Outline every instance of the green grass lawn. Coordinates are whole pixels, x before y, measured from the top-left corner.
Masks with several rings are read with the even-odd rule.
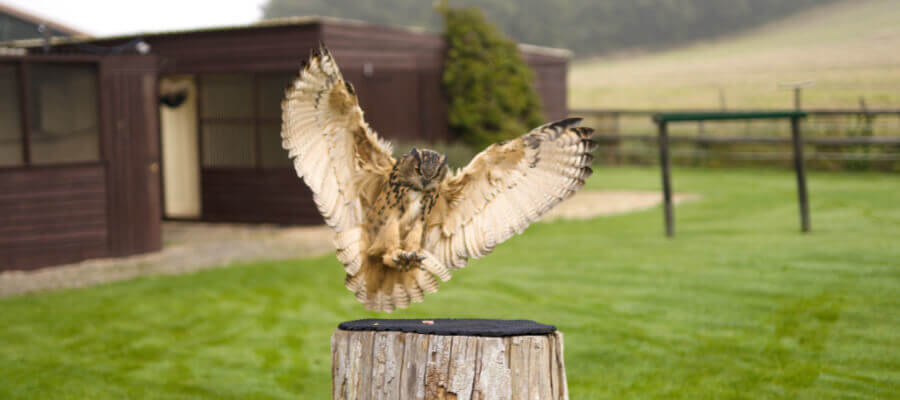
[[[810,180],[813,234],[799,234],[793,175],[779,170],[674,170],[675,190],[703,194],[703,199],[677,208],[678,238],[663,238],[660,209],[587,221],[538,224],[460,272],[436,294],[392,317],[457,317],[524,318],[555,324],[565,335],[569,386],[573,399],[622,398],[809,398],[889,398],[900,394],[900,185],[896,175],[811,173]],[[299,261],[262,263],[201,272],[185,276],[142,279],[90,288],[0,300],[0,399],[247,399],[328,398],[330,383],[329,336],[340,321],[375,316],[363,309],[343,287],[343,272],[333,256]],[[596,189],[653,189],[659,187],[656,169],[598,167],[589,187]]]

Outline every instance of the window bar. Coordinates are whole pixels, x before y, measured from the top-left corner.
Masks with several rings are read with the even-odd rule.
[[[28,63],[24,61],[18,64],[18,76],[19,80],[18,84],[19,94],[20,130],[21,130],[23,158],[22,157],[23,166],[30,166],[31,162],[30,158],[30,113],[29,109],[31,104],[29,92],[27,85],[29,76],[28,73]]]
[[[197,148],[198,156],[197,160],[198,166],[198,183],[197,181],[199,196],[199,211],[196,220],[205,220],[207,215],[204,203],[204,188],[203,184],[204,174],[204,157],[203,138],[204,134],[203,127],[203,81],[202,74],[195,74],[195,90],[194,94],[196,103],[197,133]]]
[[[204,127],[203,104],[204,95],[203,88],[203,74],[196,74],[196,96],[197,134],[198,161],[202,180],[202,172],[206,165],[206,161],[204,155],[204,138],[205,134]]]
[[[94,72],[96,79],[95,86],[96,94],[95,98],[96,104],[95,109],[97,125],[96,124],[97,140],[97,162],[108,168],[109,164],[108,156],[113,156],[106,153],[112,149],[107,149],[105,145],[107,142],[106,135],[110,135],[109,131],[103,128],[104,124],[104,118],[110,110],[104,106],[103,72],[107,70],[107,66],[100,61],[93,63]],[[157,119],[159,114],[157,110]],[[158,99],[158,95],[154,98]]]
[[[253,72],[252,77],[253,105],[254,111],[253,117],[254,121],[253,125],[254,143],[255,147],[254,151],[255,161],[255,169],[260,172],[263,170],[262,149],[261,151],[262,143],[260,132],[260,104],[259,74]]]

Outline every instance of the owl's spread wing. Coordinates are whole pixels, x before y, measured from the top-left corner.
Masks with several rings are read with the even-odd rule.
[[[301,71],[299,76],[288,89],[282,105],[283,121],[281,134],[283,147],[288,151],[298,175],[302,177],[313,193],[314,200],[326,223],[339,234],[346,231],[355,230],[362,223],[362,208],[359,200],[363,186],[374,186],[369,181],[381,179],[387,175],[394,162],[389,145],[380,139],[365,121],[352,86],[344,80],[331,53],[323,47],[312,54],[308,63]],[[354,252],[343,249],[350,259],[356,256]],[[348,242],[354,242],[349,238],[343,238]]]
[[[541,126],[516,139],[492,145],[476,156],[465,168],[443,182],[440,189],[438,202],[430,214],[426,239],[426,248],[448,267],[455,269],[464,267],[469,257],[478,258],[491,252],[495,246],[522,231],[554,206],[570,196],[584,185],[584,181],[592,172],[589,166],[593,158],[590,153],[596,147],[591,138],[593,131],[589,128],[578,127],[581,118],[570,118]]]

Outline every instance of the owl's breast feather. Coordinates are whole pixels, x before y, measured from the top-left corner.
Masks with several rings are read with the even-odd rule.
[[[405,211],[400,218],[400,224],[402,228],[410,229],[412,224],[417,221],[422,212],[422,203],[423,195],[420,191],[411,190],[406,193],[404,201],[405,205]]]

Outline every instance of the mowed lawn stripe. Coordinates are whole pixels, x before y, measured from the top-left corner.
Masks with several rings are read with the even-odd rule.
[[[664,238],[660,208],[584,221],[541,222],[499,247],[490,257],[472,262],[424,302],[390,317],[426,318],[441,317],[527,318],[557,325],[565,334],[567,371],[572,398],[757,398],[887,398],[900,391],[900,320],[900,188],[894,175],[810,173],[813,233],[800,235],[793,176],[789,171],[760,169],[717,170],[677,169],[672,173],[676,191],[701,194],[701,199],[676,207],[677,237]],[[339,321],[384,315],[366,312],[344,288],[341,266],[332,256],[292,261],[263,262],[172,277],[146,278],[89,288],[0,299],[0,399],[146,398],[150,399],[327,398],[330,390],[329,337]],[[659,190],[659,174],[655,168],[597,168],[589,189]]]

